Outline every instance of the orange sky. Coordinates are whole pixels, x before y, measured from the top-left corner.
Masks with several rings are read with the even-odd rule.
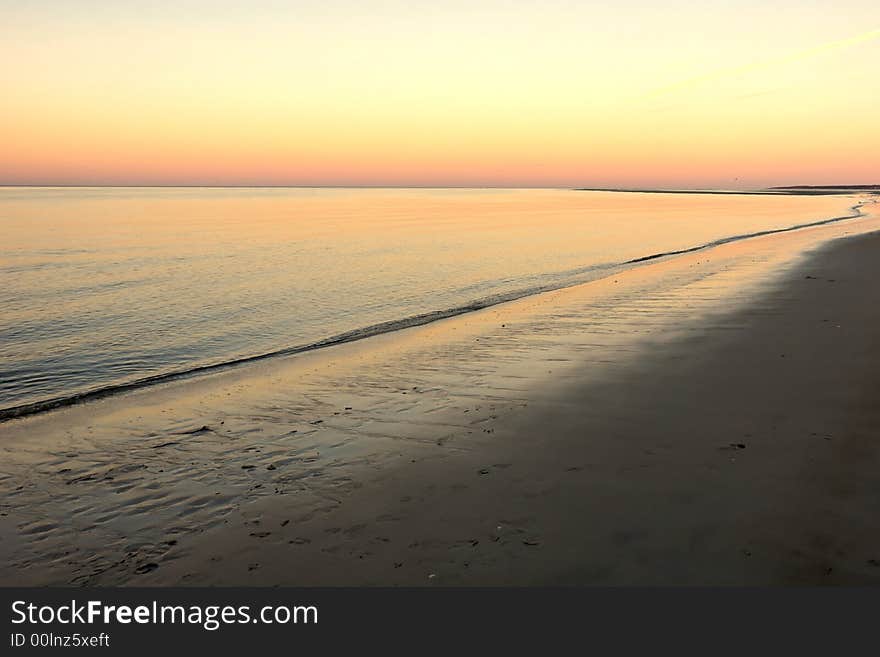
[[[600,3],[559,1],[426,2],[329,0],[322,2],[232,1],[35,0],[25,3],[0,0],[0,86],[0,184],[193,184],[605,186],[742,187],[800,183],[880,183],[878,109],[880,105],[880,3],[870,0],[756,2],[638,2]]]

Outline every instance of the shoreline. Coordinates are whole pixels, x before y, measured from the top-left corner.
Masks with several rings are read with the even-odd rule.
[[[736,242],[630,269],[605,279],[289,359],[138,391],[0,425],[4,464],[0,479],[0,579],[7,585],[198,585],[867,584],[880,584],[880,547],[874,537],[875,466],[880,456],[871,439],[880,423],[872,394],[879,355],[872,337],[880,315],[861,295],[875,277],[880,239],[876,213],[855,223],[832,224]]]
[[[0,424],[15,419],[28,417],[61,408],[82,404],[143,388],[214,373],[259,362],[264,360],[301,354],[341,344],[357,341],[462,315],[528,297],[593,282],[654,260],[665,259],[706,250],[725,244],[836,223],[866,216],[862,209],[877,202],[867,196],[848,208],[851,214],[828,218],[781,228],[724,237],[706,243],[671,251],[651,254],[616,263],[601,263],[580,268],[581,275],[575,280],[521,289],[474,300],[462,305],[357,328],[310,343],[284,347],[268,352],[139,378],[132,381],[107,385],[77,393],[13,406],[0,409]],[[667,193],[747,193],[735,192],[679,191]],[[582,190],[597,191],[641,192],[649,190]],[[593,278],[584,278],[584,272],[598,274]]]

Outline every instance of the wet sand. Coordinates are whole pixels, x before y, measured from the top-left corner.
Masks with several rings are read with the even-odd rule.
[[[193,584],[311,585],[714,584],[880,584],[880,447],[879,306],[872,291],[880,273],[880,219],[871,217],[764,237],[645,264],[598,281],[351,344],[128,394],[0,425],[0,581],[5,584],[142,585]]]

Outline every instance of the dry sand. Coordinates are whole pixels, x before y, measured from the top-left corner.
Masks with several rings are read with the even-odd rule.
[[[880,584],[880,309],[874,289],[880,268],[880,219],[873,217],[750,240],[644,265],[600,281],[357,343],[137,392],[0,425],[0,581],[4,584],[138,585],[199,584],[308,585],[715,584]]]

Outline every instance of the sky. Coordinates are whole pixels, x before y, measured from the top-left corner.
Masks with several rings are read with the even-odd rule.
[[[0,184],[87,184],[690,187],[740,188],[776,185],[880,183],[880,3],[875,0],[604,1],[396,0],[247,1],[207,0],[0,0]]]

